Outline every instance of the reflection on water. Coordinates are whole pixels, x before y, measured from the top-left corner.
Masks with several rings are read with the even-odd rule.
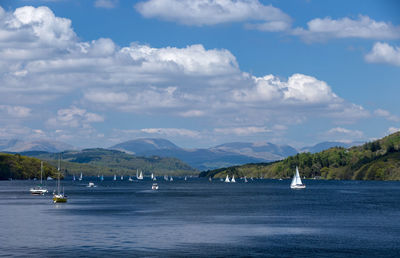
[[[97,188],[87,188],[87,182],[77,183],[64,180],[65,192],[69,196],[68,203],[52,204],[51,194],[43,196],[33,196],[28,193],[32,181],[0,181],[0,246],[0,256],[103,256],[111,252],[116,256],[287,256],[382,256],[399,254],[400,220],[396,219],[400,214],[400,182],[368,182],[308,181],[306,190],[294,191],[289,189],[287,180],[257,180],[247,183],[226,184],[215,180],[211,183],[201,179],[191,179],[187,181],[177,179],[173,182],[158,182],[160,189],[156,191],[151,190],[152,181],[132,182],[116,182],[110,181],[96,182]]]

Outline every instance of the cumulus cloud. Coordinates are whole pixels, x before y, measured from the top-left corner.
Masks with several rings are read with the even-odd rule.
[[[400,48],[396,46],[392,46],[386,43],[378,42],[376,43],[375,43],[372,49],[369,53],[365,55],[365,59],[367,62],[374,63],[384,63],[397,66],[400,66]]]
[[[400,121],[400,118],[397,116],[392,114],[388,111],[383,109],[377,109],[374,111],[374,115],[379,116],[377,117],[382,117],[388,120],[389,121],[397,122]]]
[[[354,121],[368,116],[368,112],[358,105],[350,103],[336,95],[328,83],[312,76],[301,74],[294,74],[286,79],[271,75],[257,77],[241,71],[235,56],[227,49],[207,49],[200,45],[190,45],[182,48],[170,47],[157,48],[137,43],[122,47],[117,45],[110,39],[102,38],[87,42],[79,41],[72,28],[70,20],[57,17],[47,7],[21,7],[12,12],[0,12],[0,103],[5,106],[24,106],[28,103],[57,105],[57,100],[70,101],[69,108],[58,107],[58,111],[46,110],[47,126],[52,130],[63,130],[57,134],[67,138],[74,136],[74,130],[87,130],[86,135],[99,135],[93,130],[92,123],[104,121],[104,117],[96,113],[116,112],[163,116],[175,119],[202,119],[210,128],[220,128],[212,132],[221,135],[228,129],[238,135],[265,133],[276,124],[285,129],[291,124],[304,123],[308,118],[323,117]],[[177,128],[149,128],[139,133],[148,134],[199,136],[199,132]],[[21,115],[29,113],[27,109],[13,110]],[[31,113],[41,115],[28,105]],[[249,4],[258,2],[246,1]],[[89,110],[99,110],[95,113]]]
[[[18,118],[22,118],[29,117],[31,114],[31,109],[23,106],[2,105],[1,105],[0,106],[0,111],[5,111],[8,116]]]
[[[340,127],[336,127],[331,129],[324,133],[324,136],[328,138],[328,139],[332,141],[333,140],[339,141],[346,142],[363,139],[364,138],[364,134],[362,131],[358,130],[353,130]]]
[[[387,134],[392,134],[400,131],[400,128],[393,127],[389,127],[387,131]]]
[[[70,107],[72,108],[60,109],[57,112],[57,116],[49,119],[47,122],[49,126],[56,128],[66,127],[79,128],[90,128],[89,123],[98,122],[103,122],[104,118],[98,114],[92,113],[74,106]]]
[[[264,127],[237,127],[235,128],[215,128],[214,131],[215,133],[224,134],[244,135],[251,135],[261,133],[268,133],[272,131]]]
[[[140,2],[134,6],[145,18],[159,18],[164,20],[171,21],[187,25],[203,26],[204,25],[214,25],[223,23],[242,22],[248,22],[247,27],[267,31],[281,31],[290,27],[291,18],[279,9],[269,5],[264,5],[257,0],[169,0],[149,0]]]
[[[389,22],[376,21],[367,16],[360,15],[357,19],[352,19],[347,17],[338,19],[333,19],[329,17],[313,19],[307,23],[307,29],[301,28],[292,29],[292,35],[298,35],[308,42],[326,40],[332,38],[352,38],[375,39],[396,39],[400,38],[400,26],[395,26]]]

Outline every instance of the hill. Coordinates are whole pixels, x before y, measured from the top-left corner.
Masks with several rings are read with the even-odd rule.
[[[359,145],[361,145],[365,142],[354,142],[346,143],[342,142],[326,141],[327,142],[322,142],[317,144],[313,146],[309,146],[301,148],[301,152],[306,152],[315,153],[335,147],[339,147],[348,148]]]
[[[362,145],[349,148],[336,147],[320,152],[313,154],[309,153],[300,153],[277,162],[269,163],[250,164],[206,171],[202,172],[199,176],[210,177],[225,177],[228,173],[231,177],[232,173],[237,177],[245,176],[250,177],[279,178],[288,178],[292,176],[296,166],[299,166],[302,176],[309,178],[313,178],[317,176],[325,179],[370,180],[400,180],[400,132],[398,132],[376,141],[366,143]]]
[[[183,175],[196,174],[197,171],[181,161],[175,158],[164,158],[155,156],[149,157],[141,157],[115,150],[111,150],[96,148],[98,149],[87,149],[80,151],[66,151],[61,153],[31,152],[21,153],[24,154],[46,160],[51,164],[57,166],[58,161],[60,154],[62,155],[61,167],[64,172],[65,170],[66,175],[77,175],[81,172],[86,175],[93,176],[101,174],[105,176],[110,176],[115,174],[122,175],[135,175],[137,169],[149,174],[153,173],[158,176],[161,175]]]
[[[121,150],[143,156],[151,156],[156,155],[162,157],[171,157],[178,158],[196,169],[203,170],[243,164],[254,162],[267,162],[282,159],[290,155],[296,154],[297,150],[287,145],[281,146],[268,143],[256,143],[240,142],[228,143],[205,149],[200,148],[190,149],[181,148],[169,141],[164,139],[143,138],[125,142],[109,147],[112,149]]]
[[[40,168],[41,160],[36,158],[28,157],[17,154],[12,154],[0,153],[0,180],[15,179],[27,179],[40,178]],[[50,176],[54,178],[57,177],[57,169],[50,164],[44,161],[43,168],[43,178]]]

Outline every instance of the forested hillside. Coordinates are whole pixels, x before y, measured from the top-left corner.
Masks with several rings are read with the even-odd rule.
[[[250,177],[279,178],[287,178],[292,176],[297,165],[302,176],[309,178],[320,177],[324,179],[387,180],[400,180],[400,131],[381,139],[363,145],[347,149],[343,148],[332,148],[315,154],[307,153],[301,153],[278,162],[254,164],[250,164],[202,172],[199,176],[223,177],[227,174],[239,177],[245,176]]]
[[[28,157],[17,154],[10,154],[0,153],[0,180],[15,179],[27,179],[40,178],[40,166],[41,160],[36,158]],[[57,169],[46,162],[44,162],[43,167],[43,178],[50,176],[54,178],[57,177]]]

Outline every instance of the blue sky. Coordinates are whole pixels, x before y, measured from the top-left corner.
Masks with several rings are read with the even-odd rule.
[[[31,1],[25,0],[2,1],[0,7],[0,139],[52,139],[66,142],[79,147],[107,147],[119,142],[140,137],[158,137],[168,139],[183,147],[207,147],[234,141],[270,142],[298,147],[328,140],[343,141],[365,141],[382,137],[400,129],[400,117],[398,99],[400,95],[400,4],[396,1],[343,1],[179,0],[144,0],[138,1],[104,0],[83,1],[63,0]]]

